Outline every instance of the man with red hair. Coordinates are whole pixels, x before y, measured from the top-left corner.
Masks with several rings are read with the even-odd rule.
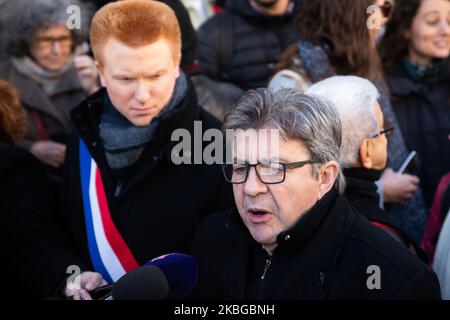
[[[142,0],[126,0],[108,4],[99,10],[92,21],[90,40],[103,88],[90,97],[73,111],[72,116],[76,128],[67,151],[67,168],[64,181],[62,221],[83,263],[80,276],[74,277],[75,283],[65,287],[65,295],[80,299],[91,299],[89,291],[105,283],[112,282],[156,256],[172,252],[187,252],[197,226],[208,213],[227,208],[232,202],[231,189],[224,183],[219,164],[176,165],[172,159],[174,143],[170,140],[174,129],[184,129],[194,136],[194,122],[201,121],[203,130],[220,127],[220,122],[198,106],[193,85],[179,69],[181,54],[181,35],[176,16],[168,6],[158,1]]]

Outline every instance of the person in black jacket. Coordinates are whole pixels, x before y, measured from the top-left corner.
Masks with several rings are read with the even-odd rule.
[[[208,76],[214,80],[231,83],[244,90],[266,87],[273,68],[281,53],[290,45],[299,39],[293,24],[293,14],[300,7],[301,0],[280,0],[272,1],[250,0],[229,0],[223,11],[211,18],[201,26],[198,32],[198,57],[200,65]]]
[[[385,126],[383,115],[379,101],[380,95],[376,87],[366,79],[354,76],[334,76],[313,84],[306,93],[316,95],[333,103],[338,112],[343,125],[342,132],[342,158],[343,170],[346,181],[346,187],[345,196],[354,207],[374,225],[380,227],[408,249],[417,254],[426,262],[428,262],[427,256],[405,231],[383,209],[378,190],[378,181],[387,162],[387,147],[388,143],[387,136],[391,134],[394,128]]]
[[[0,233],[0,248],[1,272],[4,276],[3,281],[2,299],[41,299],[53,295],[55,288],[66,278],[67,266],[81,264],[55,219],[57,206],[57,198],[53,185],[46,175],[44,168],[37,158],[23,148],[14,145],[21,139],[26,129],[26,122],[25,113],[20,104],[17,91],[7,82],[0,80],[0,212],[2,216],[2,229]]]
[[[193,296],[197,298],[220,299],[440,299],[439,284],[435,274],[422,262],[383,231],[375,227],[357,212],[342,195],[344,186],[340,163],[341,125],[337,111],[331,104],[301,93],[294,89],[282,89],[276,92],[260,89],[246,94],[225,118],[224,128],[235,130],[233,154],[233,161],[224,165],[224,175],[233,186],[236,207],[227,211],[209,216],[201,226],[193,244],[192,251],[199,261],[200,269],[198,286]]]
[[[74,109],[72,116],[76,128],[68,146],[61,215],[66,229],[83,263],[80,268],[83,273],[72,280],[80,280],[81,286],[65,287],[64,294],[79,299],[90,299],[89,291],[104,281],[112,282],[154,257],[171,252],[186,252],[199,224],[206,215],[220,208],[225,209],[232,204],[231,189],[223,178],[219,165],[199,163],[196,159],[203,156],[202,141],[202,130],[221,127],[217,120],[198,106],[193,85],[179,69],[181,46],[180,31],[176,16],[168,6],[158,1],[133,0],[110,3],[98,11],[93,19],[90,38],[102,85],[105,87]],[[189,133],[193,144],[191,151],[176,149],[179,145],[179,133]],[[83,278],[88,270],[95,271],[95,278]]]
[[[450,2],[438,0],[425,1],[415,0],[398,0],[391,18],[386,27],[386,31],[380,44],[380,52],[392,98],[392,105],[407,144],[410,149],[417,151],[419,163],[418,173],[426,204],[430,208],[440,178],[450,171],[450,59],[450,27],[449,22]]]

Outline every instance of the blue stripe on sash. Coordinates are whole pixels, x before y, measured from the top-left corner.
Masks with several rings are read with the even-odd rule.
[[[81,185],[85,218],[89,248],[91,260],[95,271],[100,273],[108,283],[113,283],[113,281],[106,269],[101,259],[95,236],[94,228],[92,218],[91,206],[89,190],[90,188],[90,183],[91,167],[93,160],[86,146],[80,137],[79,152],[79,159],[80,169]]]

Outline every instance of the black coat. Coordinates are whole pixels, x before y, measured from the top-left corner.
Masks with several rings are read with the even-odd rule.
[[[0,233],[0,249],[1,273],[3,277],[1,296],[10,299],[41,299],[53,295],[58,284],[62,282],[67,275],[66,271],[69,265],[77,265],[81,263],[55,220],[57,201],[56,193],[46,175],[40,162],[26,150],[15,146],[3,136],[0,128],[0,213],[2,217],[2,227]]]
[[[282,16],[275,16],[265,15],[257,11],[250,5],[248,0],[230,0],[223,11],[211,18],[201,26],[198,32],[198,57],[200,65],[208,76],[215,80],[230,82],[245,90],[261,87],[266,87],[274,66],[285,49],[299,39],[293,23],[293,13]],[[295,10],[299,7],[301,1],[295,0]],[[232,33],[231,37],[222,34],[226,32]],[[220,50],[222,45],[227,47]],[[230,19],[229,23],[223,21]]]
[[[450,142],[449,138],[450,130],[450,65],[438,75],[426,78],[420,82],[412,81],[400,65],[388,75],[387,80],[393,97],[392,104],[407,145],[409,149],[417,151],[421,163],[418,172],[427,207],[430,207],[440,178],[450,171]]]
[[[393,220],[391,216],[379,207],[380,199],[375,182],[380,179],[382,171],[372,169],[356,168],[352,168],[343,170],[346,182],[345,196],[349,202],[357,211],[374,224],[374,223],[389,234],[395,239],[401,243],[407,248],[414,252],[426,263],[428,263],[428,259],[427,255],[413,239],[402,229],[400,225]]]
[[[74,110],[72,115],[76,129],[68,146],[67,155],[67,165],[64,179],[63,198],[61,214],[66,231],[83,262],[83,268],[92,269],[91,260],[89,254],[81,192],[79,166],[79,141],[80,135],[100,169],[112,218],[117,228],[139,264],[143,264],[153,257],[172,252],[187,252],[197,228],[206,215],[218,208],[229,208],[233,203],[230,185],[226,183],[219,165],[174,165],[170,158],[172,147],[179,142],[170,142],[172,131],[178,128],[185,128],[190,132],[193,140],[194,121],[202,121],[203,130],[219,127],[220,122],[198,106],[193,85],[189,82],[186,96],[171,115],[162,119],[153,139],[147,143],[140,157],[121,181],[116,180],[107,163],[102,142],[98,134],[99,119],[103,106],[103,98],[106,92],[103,88]]]
[[[364,218],[355,212],[345,198],[332,190],[295,224],[291,229],[281,233],[277,238],[278,244],[271,258],[267,254],[253,239],[235,210],[213,215],[206,220],[200,229],[193,246],[193,253],[198,259],[200,266],[199,284],[193,297],[199,298],[252,299],[423,299],[440,299],[439,283],[434,273],[415,256],[406,250],[383,231],[373,226]],[[368,290],[367,283],[374,272],[367,269],[371,266],[378,266],[380,271],[381,289]]]

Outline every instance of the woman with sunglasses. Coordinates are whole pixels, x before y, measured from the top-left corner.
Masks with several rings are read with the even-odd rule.
[[[302,38],[300,42],[287,49],[281,58],[276,68],[279,72],[272,78],[269,87],[275,89],[282,87],[292,87],[305,91],[311,84],[335,75],[355,75],[371,80],[377,87],[380,92],[380,102],[387,126],[396,128],[390,138],[388,148],[388,166],[378,184],[380,194],[384,199],[381,204],[387,203],[385,209],[396,221],[415,241],[419,242],[426,220],[426,212],[421,192],[418,186],[419,181],[417,177],[407,174],[399,174],[395,173],[409,154],[389,101],[376,45],[381,31],[389,16],[392,6],[392,2],[385,0],[323,0],[319,1],[304,1],[296,19],[296,27]]]
[[[392,98],[393,107],[408,146],[417,151],[420,161],[419,175],[427,206],[430,207],[440,178],[450,171],[450,63],[450,0],[398,0],[391,19],[387,25],[385,34],[380,44],[380,52]],[[425,247],[428,253],[432,254],[437,234],[432,236],[425,232],[426,243]]]
[[[87,38],[88,30],[89,13],[80,1],[64,0],[49,1],[39,0],[32,1],[22,0],[4,2],[0,12],[0,40],[11,58],[0,65],[0,78],[9,82],[19,91],[21,102],[27,112],[27,121],[28,133],[18,144],[31,152],[42,162],[47,165],[48,173],[56,178],[60,175],[65,153],[65,142],[72,129],[69,112],[88,95],[97,89],[97,72],[92,59],[85,55],[79,55],[77,51]],[[66,23],[76,23],[78,14],[82,25],[69,29]],[[69,8],[79,8],[70,12]]]

